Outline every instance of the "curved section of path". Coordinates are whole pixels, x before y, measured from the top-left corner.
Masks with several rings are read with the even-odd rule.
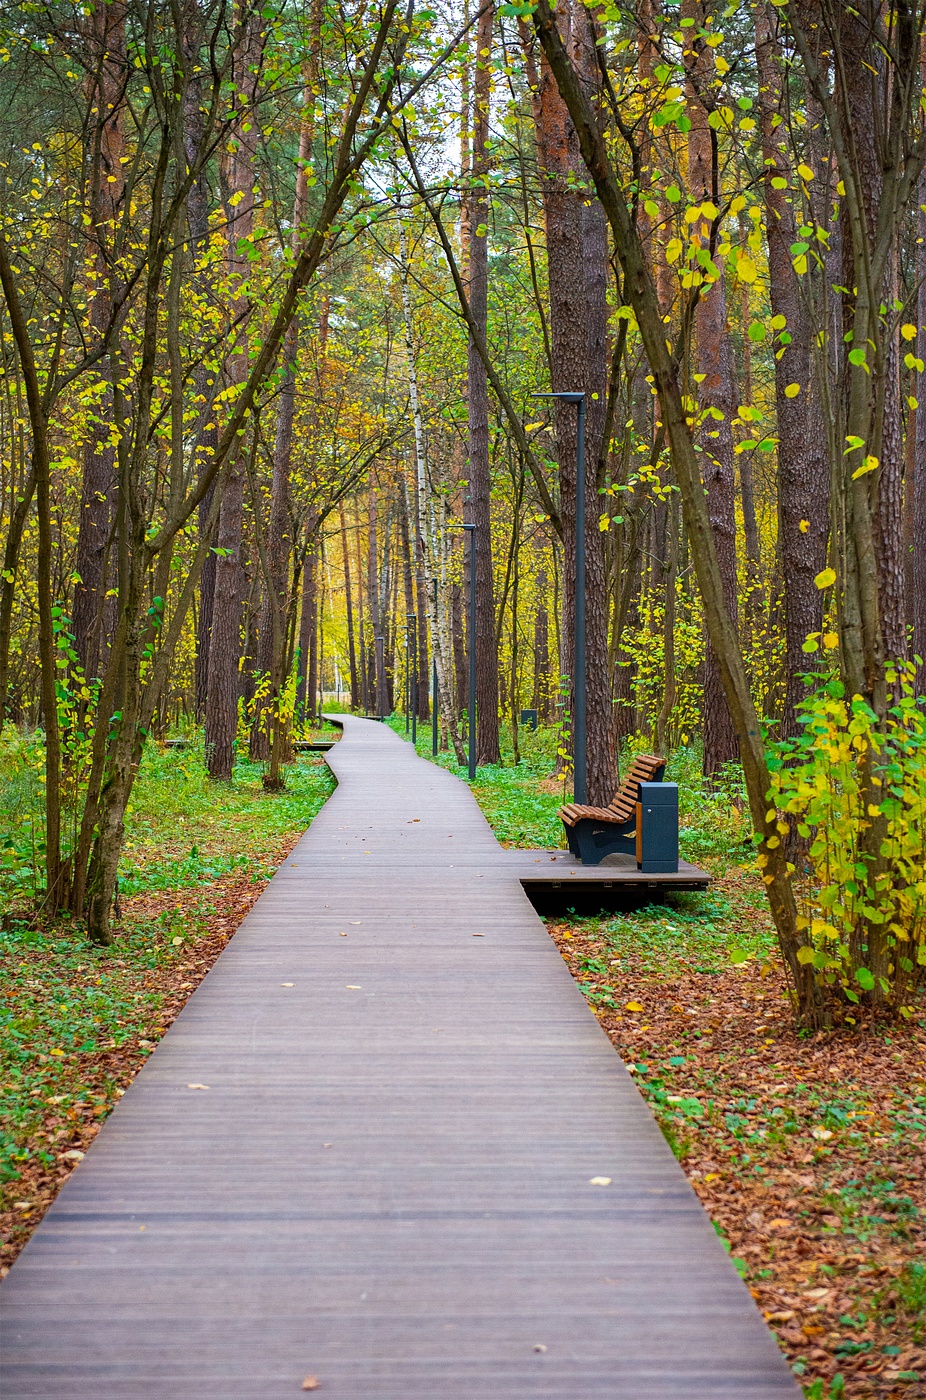
[[[463,783],[421,758],[384,725],[345,718],[343,739],[328,756],[339,786],[119,1104],[3,1284],[3,1400],[273,1400],[296,1396],[309,1375],[330,1400],[776,1400],[798,1396],[790,1373],[634,1084],[592,1015]]]

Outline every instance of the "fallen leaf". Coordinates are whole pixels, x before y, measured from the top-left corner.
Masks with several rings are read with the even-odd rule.
[[[533,1350],[537,1353],[544,1353],[548,1350],[546,1346],[538,1343],[534,1345]]]
[[[84,1159],[85,1153],[77,1149],[72,1149],[60,1154],[60,1160],[67,1160],[78,1161]]]
[[[589,1184],[600,1186],[607,1186],[613,1183],[611,1177],[598,1176],[590,1179]]]
[[[301,1389],[304,1391],[311,1391],[320,1388],[320,1382],[316,1376],[310,1375],[305,1377]]]
[[[283,987],[293,987],[294,983],[290,982],[287,982],[280,984],[282,988]]]
[[[783,1323],[791,1320],[794,1316],[793,1310],[780,1310],[782,1311],[767,1312],[764,1314],[766,1322],[773,1323]]]
[[[188,1083],[187,1088],[191,1090],[208,1090],[210,1086],[202,1083]]]
[[[821,1127],[816,1127],[811,1130],[811,1136],[820,1141],[829,1141],[833,1136],[833,1132]]]
[[[632,1012],[644,1012],[644,1006],[640,1003],[636,1001],[632,1001],[625,1004],[625,1009]]]
[[[353,984],[346,984],[346,989],[358,990],[363,989],[359,985]]]

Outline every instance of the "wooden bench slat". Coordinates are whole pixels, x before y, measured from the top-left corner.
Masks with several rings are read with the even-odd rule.
[[[613,824],[625,824],[634,814],[639,783],[650,780],[654,774],[665,766],[665,759],[656,755],[637,755],[632,762],[617,792],[607,808],[573,804],[567,804],[560,809],[558,814],[564,823],[571,826],[584,819],[598,820]]]

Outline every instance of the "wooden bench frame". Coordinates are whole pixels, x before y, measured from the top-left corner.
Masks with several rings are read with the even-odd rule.
[[[607,808],[572,804],[564,805],[558,813],[564,824],[570,851],[585,865],[597,865],[608,855],[616,853],[636,854],[636,804],[639,798],[640,782],[662,782],[666,764],[665,758],[655,755],[643,754],[634,759],[616,794]]]

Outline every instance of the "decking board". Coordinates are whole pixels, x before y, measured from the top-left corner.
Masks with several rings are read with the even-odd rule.
[[[596,1022],[464,784],[423,760],[385,726],[347,718],[344,737],[328,755],[340,784],[110,1117],[1,1287],[4,1397],[82,1400],[269,1400],[299,1394],[303,1376],[314,1374],[331,1400],[684,1400],[783,1400],[798,1394],[789,1370],[625,1068]]]

